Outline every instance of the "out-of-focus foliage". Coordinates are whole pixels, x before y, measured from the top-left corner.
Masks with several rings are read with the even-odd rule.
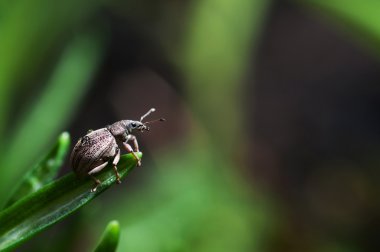
[[[11,186],[18,176],[22,176],[22,172],[25,172],[29,164],[34,162],[55,136],[65,123],[67,123],[72,114],[72,110],[79,103],[90,83],[90,79],[94,71],[98,65],[102,54],[101,39],[96,35],[90,35],[84,34],[70,42],[67,49],[63,53],[61,58],[48,81],[42,93],[34,97],[33,105],[27,106],[16,123],[9,129],[10,133],[10,137],[4,137],[1,146],[2,148],[0,166],[5,167],[12,167],[0,177],[0,202],[4,200],[7,188]],[[22,158],[19,157],[22,152]]]
[[[244,82],[243,77],[247,70],[250,56],[254,52],[255,39],[258,35],[270,1],[250,0],[231,1],[225,0],[206,0],[195,2],[189,15],[188,28],[184,35],[184,43],[180,52],[181,58],[181,69],[185,77],[186,89],[190,104],[202,120],[210,135],[218,145],[216,148],[231,154],[238,149],[234,146],[242,145],[245,121],[245,102],[242,98]]]
[[[377,56],[380,56],[380,52],[379,48],[380,42],[380,17],[377,12],[380,8],[380,2],[376,0],[364,0],[360,1],[354,0],[348,0],[344,1],[340,0],[306,0],[298,2],[309,5],[323,13],[329,16],[331,20],[341,21],[345,25],[346,29],[351,31],[356,36],[353,36],[365,46],[369,46],[376,52]]]
[[[18,1],[2,1],[0,13],[0,28],[1,32],[0,49],[1,60],[0,71],[0,136],[3,140],[4,127],[11,126],[6,123],[10,116],[12,102],[11,98],[19,98],[17,93],[19,89],[31,87],[37,84],[35,80],[39,79],[39,75],[44,71],[44,67],[51,57],[52,52],[62,45],[62,40],[66,40],[71,29],[82,22],[89,17],[98,6],[98,1],[69,1],[53,3],[46,0],[20,0]]]
[[[185,105],[187,117],[177,114],[166,122],[168,128],[181,118],[185,121],[186,130],[161,148],[155,148],[144,161],[144,170],[137,169],[136,176],[147,176],[137,184],[126,182],[127,189],[123,187],[93,201],[78,214],[71,217],[76,229],[66,225],[59,226],[60,234],[48,240],[59,250],[82,251],[93,247],[98,235],[110,219],[119,219],[121,232],[118,251],[266,251],[262,244],[271,244],[275,250],[279,240],[283,239],[285,244],[294,242],[287,228],[290,209],[275,209],[284,199],[277,199],[259,189],[252,174],[243,176],[250,168],[245,163],[253,151],[246,133],[253,130],[247,121],[247,116],[252,110],[254,95],[247,96],[248,77],[255,76],[248,71],[253,68],[252,57],[256,55],[263,28],[274,1],[250,0],[144,1],[75,1],[19,0],[14,2],[0,1],[0,206],[4,204],[13,188],[47,152],[57,133],[67,129],[76,114],[92,116],[77,119],[83,125],[93,117],[99,118],[99,125],[104,126],[109,118],[116,120],[133,118],[121,118],[126,107],[137,109],[131,100],[137,97],[150,107],[152,101],[145,97],[164,97],[157,88],[145,93],[121,93],[125,102],[120,108],[121,115],[109,105],[108,88],[115,88],[110,83],[120,81],[120,88],[129,83],[124,81],[125,73],[136,67],[154,65],[154,70],[181,76],[170,87],[177,95]],[[58,221],[94,197],[85,194],[91,186],[91,182],[76,181],[72,175],[68,175],[17,202],[0,214],[0,239],[6,240],[4,247],[11,247],[35,234]],[[343,21],[345,29],[349,30],[365,44],[373,45],[377,52],[380,40],[379,3],[375,0],[354,1],[324,0],[290,1],[304,11],[317,10],[331,20]],[[310,251],[357,251],[343,242],[328,243],[316,236],[305,241],[305,247],[316,244]],[[94,97],[89,86],[96,82],[96,88],[102,90],[101,97]],[[32,239],[28,247],[41,252],[37,239]],[[127,45],[117,40],[119,33],[127,34]],[[127,56],[116,60],[109,55],[119,54]],[[139,82],[143,91],[148,80]],[[140,49],[128,51],[128,46],[135,46]],[[104,186],[115,181],[113,176]],[[84,131],[74,123],[75,130]],[[104,173],[112,177],[112,170]],[[12,235],[18,236],[16,240],[10,239]],[[170,61],[170,66],[161,66]],[[164,117],[167,111],[160,111]]]

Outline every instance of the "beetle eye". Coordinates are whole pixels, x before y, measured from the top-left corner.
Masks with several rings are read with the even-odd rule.
[[[131,123],[131,126],[134,128],[137,126],[136,123]]]

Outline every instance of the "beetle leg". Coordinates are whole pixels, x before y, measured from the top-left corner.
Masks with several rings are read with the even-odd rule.
[[[91,190],[91,192],[95,192],[97,189],[97,188],[101,183],[102,182],[95,177],[96,176],[90,175],[93,180],[95,181],[95,185]]]
[[[101,164],[93,169],[89,172],[88,173],[95,182],[95,186],[91,189],[91,192],[95,192],[97,188],[101,183],[101,181],[96,178],[93,174],[98,172],[102,170],[108,163],[109,162],[104,162],[106,163]]]
[[[117,178],[117,180],[116,180],[119,185],[121,183],[120,176],[118,172],[117,168],[116,164],[117,165],[120,159],[120,150],[121,149],[117,148],[117,153],[115,157],[114,158],[113,163],[112,161],[114,171]]]
[[[141,166],[141,159],[136,155],[138,154],[134,153],[132,148],[127,142],[123,142],[123,145],[126,150],[131,153],[132,153],[135,158],[136,158],[137,162],[137,166]]]
[[[108,163],[107,161],[94,168],[90,171],[89,170],[88,174],[91,175],[100,171],[105,167],[106,167]]]
[[[135,152],[139,152],[139,148],[138,144],[137,139],[134,135],[129,135],[129,140],[132,140],[133,141],[134,149],[135,147]]]
[[[139,152],[139,148],[138,144],[137,139],[134,135],[130,134],[129,136],[128,134],[128,138],[126,142],[130,141],[131,140],[133,141],[134,149],[135,147],[135,152]],[[136,154],[134,154],[134,155],[138,161],[138,165],[136,166],[141,166],[141,159],[138,158]]]

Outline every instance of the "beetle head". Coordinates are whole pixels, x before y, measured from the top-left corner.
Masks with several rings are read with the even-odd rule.
[[[156,108],[151,108],[149,111],[140,118],[140,121],[127,120],[126,123],[126,129],[128,132],[132,132],[134,130],[138,130],[142,132],[145,131],[143,130],[149,131],[150,128],[146,125],[149,124],[159,121],[165,121],[165,119],[163,118],[157,119],[152,121],[144,122],[143,123],[143,119],[156,110],[154,109]]]
[[[149,131],[149,127],[148,127],[143,123],[139,121],[127,120],[126,126],[126,130],[129,132],[131,132],[135,130],[143,131],[145,130]]]

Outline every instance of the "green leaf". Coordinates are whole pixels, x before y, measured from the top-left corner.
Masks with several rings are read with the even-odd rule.
[[[114,184],[116,180],[113,169],[108,167],[96,177],[102,181],[96,192],[90,192],[95,182],[89,178],[83,180],[77,179],[73,172],[45,186],[36,192],[20,200],[10,207],[0,212],[0,251],[12,249],[21,243],[50,226],[64,218],[86,204]],[[129,172],[136,166],[136,160],[132,154],[126,154],[121,157],[118,167],[119,173],[122,178],[126,177]],[[142,153],[138,153],[138,157],[142,158]]]
[[[109,222],[106,228],[98,245],[94,251],[97,252],[111,252],[116,251],[117,246],[119,241],[120,233],[120,226],[118,221],[114,220],[110,222]]]
[[[19,185],[16,190],[12,194],[6,205],[6,207],[11,205],[18,200],[25,196],[38,190],[45,185],[51,182],[58,173],[59,169],[62,165],[69,149],[70,145],[70,136],[68,132],[63,132],[58,138],[56,143],[47,155],[26,174],[21,180]]]

